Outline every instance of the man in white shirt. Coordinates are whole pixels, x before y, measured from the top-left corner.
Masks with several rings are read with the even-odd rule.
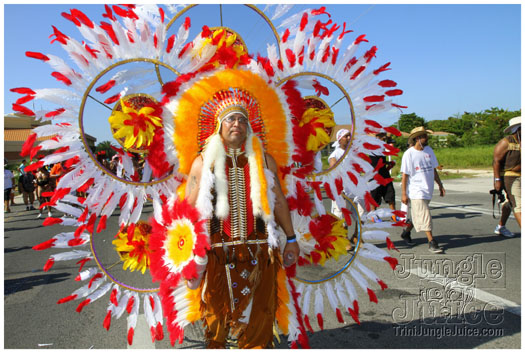
[[[411,131],[408,143],[412,146],[403,154],[401,167],[402,177],[402,195],[401,202],[408,205],[409,201],[411,208],[412,224],[407,227],[403,232],[401,236],[408,245],[414,245],[410,236],[411,229],[415,228],[416,232],[423,231],[425,232],[429,242],[429,251],[435,253],[442,253],[443,249],[439,247],[437,241],[433,239],[432,230],[432,219],[430,214],[429,205],[434,189],[434,181],[438,184],[441,198],[445,195],[445,191],[436,169],[438,162],[432,149],[428,145],[428,131],[423,127],[416,127]]]

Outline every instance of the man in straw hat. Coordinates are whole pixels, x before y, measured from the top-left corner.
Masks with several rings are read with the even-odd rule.
[[[401,167],[402,177],[402,203],[407,205],[410,200],[412,223],[403,232],[401,236],[408,245],[414,245],[410,236],[411,229],[415,228],[417,232],[421,231],[425,232],[429,242],[429,251],[435,253],[442,253],[443,249],[439,247],[437,241],[433,238],[432,229],[432,219],[430,213],[429,204],[432,197],[434,186],[434,180],[438,184],[441,197],[445,196],[445,190],[436,169],[438,162],[432,149],[428,145],[428,134],[432,132],[421,126],[412,129],[408,141],[409,145],[413,145],[403,154]]]
[[[510,119],[509,126],[503,131],[509,135],[500,140],[495,147],[493,157],[494,189],[498,192],[505,190],[508,200],[503,204],[499,223],[493,233],[512,238],[516,235],[508,230],[505,226],[512,210],[519,225],[521,228],[521,131],[521,116]]]

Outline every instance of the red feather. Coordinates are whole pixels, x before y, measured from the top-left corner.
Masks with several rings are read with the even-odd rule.
[[[98,273],[94,275],[90,280],[88,286],[88,288],[91,288],[92,284],[98,279],[103,277],[103,274],[102,273]]]
[[[389,263],[393,271],[395,269],[398,264],[398,260],[396,258],[390,257],[384,257],[383,259]]]
[[[63,220],[60,218],[47,217],[44,221],[42,225],[44,226],[48,226],[57,224],[62,223]]]
[[[377,280],[377,283],[381,286],[381,290],[384,290],[388,288],[388,286],[381,280]]]
[[[384,130],[388,133],[390,133],[396,136],[401,136],[401,132],[397,129],[394,127],[384,127]]]
[[[120,99],[121,95],[121,93],[119,93],[115,95],[108,98],[104,101],[104,103],[109,104],[110,104],[114,103]]]
[[[35,97],[32,95],[26,95],[18,99],[17,100],[15,103],[16,104],[24,104],[34,99]]]
[[[47,249],[53,247],[53,246],[56,241],[56,239],[54,238],[52,238],[48,240],[32,247],[33,250],[39,251]]]
[[[91,299],[86,299],[80,303],[76,309],[77,312],[80,313],[86,305],[87,306],[91,301]]]
[[[371,95],[373,96],[368,96],[363,98],[364,101],[367,102],[380,102],[384,101],[384,95]]]
[[[386,95],[389,96],[397,96],[403,94],[403,91],[399,89],[393,89],[395,90],[390,90],[385,92]]]
[[[42,148],[42,146],[37,146],[33,148],[32,147],[30,154],[30,160],[32,161],[35,156]]]
[[[40,161],[33,163],[29,165],[24,168],[25,172],[32,172],[37,170],[43,166],[44,165],[44,161]]]
[[[339,194],[340,196],[343,191],[344,190],[343,181],[341,177],[340,177],[336,179],[335,180],[335,184],[338,196]]]
[[[304,320],[305,324],[309,331],[313,333],[314,331],[312,327],[311,326],[308,315],[304,315]]]
[[[372,162],[369,156],[368,155],[361,152],[357,154],[359,155],[358,156],[362,159],[368,162],[368,163],[372,163]]]
[[[112,311],[110,310],[109,309],[104,319],[103,324],[103,326],[108,332],[111,324],[111,317]]]
[[[320,312],[319,314],[318,312],[317,317],[318,324],[321,330],[323,330],[323,318]]]
[[[377,122],[373,120],[364,120],[364,121],[366,124],[378,129],[382,128],[382,125],[381,125]]]
[[[31,133],[33,134],[30,134],[24,143],[21,150],[20,155],[23,157],[28,155],[33,147],[34,143],[35,143],[37,138],[37,134],[35,133]]]
[[[359,325],[360,325],[360,321],[358,317],[358,313],[352,309],[350,308],[348,308],[348,311],[351,316],[355,322]]]
[[[284,33],[281,40],[283,42],[281,43],[286,43],[290,34],[290,30],[287,28]]]
[[[372,150],[376,150],[380,148],[382,146],[378,145],[372,144],[366,142],[362,144],[365,149]]]
[[[96,232],[99,233],[103,230],[106,229],[106,225],[107,215],[103,215],[100,219],[98,224],[97,227]]]
[[[81,215],[78,219],[78,222],[83,223],[81,222],[85,222],[86,219],[89,211],[87,207],[86,207]]]
[[[369,191],[367,191],[364,196],[365,202],[365,207],[368,212],[371,210],[370,204],[377,208],[379,206],[375,200],[374,200]]]
[[[115,289],[113,289],[110,295],[110,302],[114,304],[116,306],[118,306],[117,295],[118,291],[115,287]]]
[[[408,106],[404,106],[393,103],[391,103],[391,105],[398,108],[402,108],[404,109],[408,108]]]
[[[108,34],[111,39],[115,44],[119,45],[119,42],[114,31],[113,27],[109,23],[101,21],[100,24],[100,28],[101,28]]]
[[[163,340],[164,336],[162,323],[158,322],[156,328],[156,339],[159,341]]]
[[[352,173],[348,171],[347,174],[348,176],[354,184],[355,185],[359,184],[358,183],[358,180],[356,176]]]
[[[130,314],[133,308],[134,303],[135,301],[135,299],[132,295],[129,299],[126,307],[126,312],[127,310],[128,314]]]
[[[61,81],[65,83],[68,86],[72,84],[71,80],[66,76],[59,72],[52,72],[51,75],[52,76],[59,81]]]
[[[96,88],[96,91],[100,93],[104,93],[108,91],[110,89],[115,86],[116,82],[115,80],[111,80],[106,83]]]
[[[341,210],[343,214],[345,221],[348,226],[352,225],[352,222],[351,213],[347,208],[343,207],[342,206]]]
[[[380,175],[381,174],[376,174],[375,176],[374,174],[374,178],[378,183],[380,185],[385,186],[394,180],[391,178],[385,178]]]
[[[292,50],[288,48],[285,53],[286,53],[286,56],[290,65],[290,67],[294,67],[296,62],[296,56]]]
[[[308,182],[308,183],[314,190],[317,198],[322,201],[322,194],[320,188],[321,181],[314,181],[312,182]]]
[[[368,291],[369,298],[371,302],[378,303],[378,301],[375,293],[369,288],[367,288],[367,293]]]
[[[397,85],[398,84],[394,81],[390,80],[383,80],[379,82],[378,85],[382,87],[396,87]]]
[[[54,262],[54,258],[50,257],[47,261],[44,266],[43,271],[46,272],[53,266],[55,261]]]
[[[21,105],[14,103],[13,102],[12,107],[13,110],[21,113],[28,116],[35,116],[35,113],[31,110]]]
[[[92,213],[90,217],[87,224],[86,229],[90,234],[94,232],[94,225],[97,217],[96,213]]]
[[[374,71],[373,70],[374,75],[378,75],[380,73],[384,71],[390,70],[392,69],[388,68],[390,64],[390,62],[389,62],[385,64],[379,68]]]
[[[337,318],[340,323],[344,323],[344,321],[342,315],[342,314],[339,308],[336,308],[336,314]]]
[[[94,182],[95,179],[94,178],[90,178],[82,185],[78,188],[77,189],[78,192],[86,192],[89,188]]]
[[[78,19],[85,25],[91,28],[92,29],[94,28],[94,24],[93,23],[84,13],[77,9],[71,9],[71,14],[77,18]]]
[[[57,304],[60,304],[68,302],[73,300],[77,298],[77,297],[76,293],[75,295],[65,296],[67,297],[62,298],[57,301]]]
[[[399,252],[399,251],[395,246],[394,244],[389,237],[386,237],[387,248],[390,250],[395,250]]]
[[[66,111],[64,110],[66,109],[62,108],[57,109],[57,110],[46,113],[45,116],[47,118],[51,118],[61,114]]]
[[[87,241],[86,240],[79,238],[75,238],[68,241],[68,246],[75,247],[73,246],[78,246],[83,244]]]
[[[174,43],[175,39],[175,35],[173,33],[168,39],[168,41],[166,51],[168,53],[170,53],[173,48]]]
[[[325,182],[324,184],[324,188],[327,195],[331,200],[335,201],[335,198],[333,194],[329,183]]]
[[[135,328],[131,327],[130,328],[128,331],[127,339],[128,343],[128,345],[130,345],[131,346],[133,342],[134,330],[134,329]]]
[[[25,54],[28,57],[44,61],[48,61],[51,59],[45,55],[41,53],[37,52],[26,51]]]

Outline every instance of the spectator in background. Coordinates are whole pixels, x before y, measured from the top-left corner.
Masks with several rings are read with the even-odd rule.
[[[43,210],[41,208],[43,204],[50,201],[50,197],[44,197],[43,194],[52,190],[50,177],[48,171],[44,167],[40,167],[38,171],[36,176],[37,192],[37,196],[40,204],[39,213],[37,218],[41,218]],[[47,204],[48,217],[52,217],[51,207]]]
[[[57,162],[59,163],[54,164],[50,172],[50,178],[52,183],[53,189],[55,189],[58,183],[58,182],[64,173],[64,170],[62,166],[61,162]]]
[[[7,159],[4,159],[4,211],[5,213],[9,213],[11,212],[10,205],[9,206],[11,191],[14,186],[14,176],[11,170],[7,169],[7,165],[8,163]]]
[[[445,190],[436,169],[439,164],[433,151],[428,145],[428,131],[422,126],[412,129],[409,138],[409,144],[414,144],[403,154],[401,167],[402,179],[402,196],[401,201],[404,205],[410,203],[412,223],[402,232],[401,236],[405,241],[407,245],[414,245],[410,236],[410,232],[414,227],[417,232],[424,231],[429,242],[429,251],[435,253],[442,253],[443,249],[439,247],[437,241],[433,238],[432,229],[432,219],[430,213],[429,205],[434,189],[434,181],[438,184],[441,198],[445,195]]]
[[[388,204],[391,210],[395,210],[395,193],[394,186],[392,180],[388,184],[384,185],[380,185],[375,189],[371,191],[371,195],[378,205],[381,205],[382,198]],[[379,175],[385,179],[391,179],[390,170],[395,164],[395,161],[387,161],[387,156],[377,155],[370,155],[371,163],[374,168],[381,164],[378,171]],[[391,143],[386,133],[385,132],[376,134],[376,137],[386,143]],[[391,215],[394,222],[397,222],[398,220],[395,215]],[[378,219],[374,219],[374,222],[381,221]],[[378,208],[372,205],[373,210]]]
[[[24,172],[24,173],[20,175],[19,180],[19,191],[23,196],[23,201],[26,206],[26,210],[35,210],[33,204],[35,200],[35,178],[32,172]]]
[[[494,189],[499,192],[505,190],[507,197],[507,201],[503,204],[499,223],[493,233],[511,238],[516,235],[508,230],[505,226],[512,210],[520,228],[521,226],[521,116],[517,116],[509,121],[509,126],[503,131],[509,135],[499,141],[495,147],[493,157]]]

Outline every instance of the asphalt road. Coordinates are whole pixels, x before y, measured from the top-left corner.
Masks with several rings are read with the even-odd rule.
[[[371,303],[361,296],[360,305],[360,325],[356,324],[348,314],[344,314],[345,324],[340,323],[331,315],[327,315],[323,332],[312,323],[316,332],[309,334],[310,346],[316,348],[520,348],[521,336],[521,262],[521,236],[519,227],[512,217],[507,224],[510,230],[519,233],[516,238],[508,239],[492,234],[497,221],[492,218],[492,205],[488,191],[491,187],[489,177],[444,181],[447,194],[443,199],[436,195],[431,203],[436,239],[446,250],[444,254],[430,254],[424,233],[412,233],[416,246],[408,249],[399,238],[400,230],[390,231],[392,239],[400,252],[395,254],[400,263],[394,272],[383,263],[366,262],[367,266],[380,276],[389,287],[386,291],[376,290],[379,304]],[[75,311],[78,301],[57,305],[57,300],[70,294],[81,285],[74,280],[79,270],[73,261],[56,263],[49,272],[41,271],[47,258],[58,250],[32,251],[32,246],[70,228],[58,226],[42,227],[41,220],[36,219],[37,211],[25,211],[24,206],[16,205],[11,214],[4,214],[4,349],[18,348],[35,349],[42,348],[65,349],[109,348],[113,349],[146,348],[166,349],[171,347],[166,336],[163,341],[151,343],[148,329],[141,334],[139,326],[132,347],[126,344],[126,319],[113,320],[108,333],[102,326],[108,300],[104,299],[89,305],[79,314]],[[196,325],[186,330],[186,338],[181,348],[204,348],[200,326]],[[101,254],[106,266],[115,262],[114,254],[109,250]],[[114,234],[109,230],[97,238],[96,242],[110,242]],[[150,285],[143,277],[136,276],[137,284]],[[285,340],[282,335],[278,348],[287,348]],[[108,223],[108,229],[116,229],[116,219]],[[114,270],[117,274],[121,266],[115,266]],[[138,326],[146,324],[140,319]]]

